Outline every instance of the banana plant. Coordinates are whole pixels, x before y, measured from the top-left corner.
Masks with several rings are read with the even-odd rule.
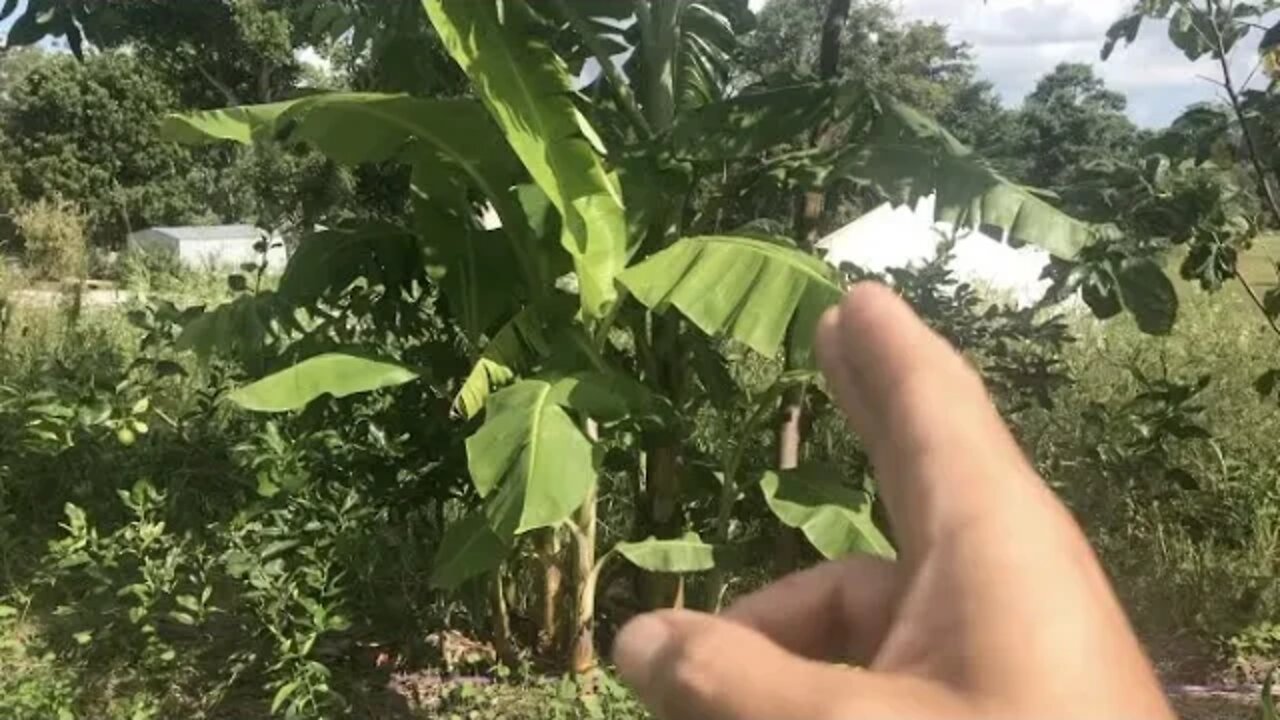
[[[770,358],[787,346],[800,369],[813,367],[811,350],[817,319],[843,295],[840,275],[784,238],[732,233],[686,237],[683,228],[698,202],[693,190],[715,167],[742,162],[814,188],[855,181],[904,200],[938,192],[940,215],[997,234],[1041,244],[1068,259],[1092,242],[1093,229],[1064,215],[1033,193],[1003,179],[931,121],[892,100],[833,83],[808,83],[736,95],[714,68],[732,56],[732,21],[722,10],[733,2],[587,0],[546,5],[520,0],[423,0],[424,9],[447,50],[472,83],[473,99],[442,100],[375,94],[330,94],[273,105],[212,111],[169,118],[164,133],[176,141],[307,144],[340,163],[400,162],[412,168],[413,215],[397,226],[367,226],[309,237],[292,260],[280,295],[291,318],[327,292],[362,282],[398,286],[385,261],[354,262],[362,237],[372,254],[395,238],[410,238],[425,281],[437,287],[468,345],[475,368],[457,384],[453,412],[476,428],[466,442],[474,509],[451,527],[437,552],[433,581],[446,589],[501,568],[523,536],[551,532],[571,537],[574,617],[568,664],[579,672],[593,665],[594,586],[605,559],[622,557],[642,569],[674,576],[711,570],[733,540],[728,523],[748,484],[729,459],[713,544],[690,535],[679,514],[687,400],[701,388],[722,387],[695,369],[716,364],[711,340],[732,341]],[[448,385],[429,368],[333,347],[239,389],[231,398],[252,411],[279,412],[299,409],[325,395],[339,397],[416,381]],[[800,528],[822,554],[892,550],[870,521],[865,495],[812,466],[758,480],[767,504],[782,523]],[[636,539],[598,553],[596,509],[604,443],[626,435],[645,451],[646,503],[667,513],[640,523]],[[563,57],[551,42],[565,30],[579,34],[578,48],[602,62],[612,101],[591,103],[574,91],[574,68],[583,58]],[[814,120],[857,116],[859,132],[835,152],[809,152],[802,140]],[[618,68],[599,29],[621,13],[634,52],[628,65]]]

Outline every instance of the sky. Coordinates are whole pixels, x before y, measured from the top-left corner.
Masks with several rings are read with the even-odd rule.
[[[1168,41],[1163,27],[1146,26],[1135,45],[1118,51],[1107,64],[1100,62],[1099,54],[1107,28],[1131,6],[1134,0],[988,0],[985,4],[980,0],[895,0],[907,18],[942,21],[950,27],[953,40],[972,44],[982,76],[994,83],[1007,103],[1017,105],[1033,87],[1036,81],[1062,61],[1095,63],[1109,85],[1129,96],[1131,117],[1142,126],[1164,126],[1192,103],[1213,99],[1218,90],[1196,75],[1218,75],[1212,60],[1193,65]],[[1255,63],[1256,36],[1243,45],[1235,61],[1238,77],[1247,76]],[[752,0],[757,9],[768,0]]]

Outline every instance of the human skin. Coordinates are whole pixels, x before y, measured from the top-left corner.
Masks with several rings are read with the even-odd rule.
[[[980,377],[949,344],[925,326],[906,303],[882,285],[866,284],[855,287],[820,323],[817,351],[832,393],[870,454],[900,550],[895,562],[859,556],[798,573],[736,603],[720,617],[672,610],[639,616],[621,631],[613,651],[619,673],[662,720],[911,720],[948,719],[1171,720],[1173,716],[1151,666],[1079,526],[1026,459],[992,403]]]

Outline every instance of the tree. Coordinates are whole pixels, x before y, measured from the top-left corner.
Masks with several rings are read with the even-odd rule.
[[[19,196],[9,202],[34,201],[57,196],[83,207],[89,216],[89,232],[93,245],[119,247],[129,229],[164,223],[182,223],[210,212],[225,218],[235,213],[236,196],[196,160],[225,153],[190,150],[153,141],[163,115],[178,103],[177,97],[152,69],[135,57],[125,54],[100,54],[83,64],[66,55],[47,55],[24,71],[17,83],[8,89],[0,114],[0,130],[5,138],[3,157]]]
[[[1030,164],[1037,153],[1031,151],[1033,145],[1029,135],[1030,129],[1019,111],[1006,108],[991,82],[977,80],[960,89],[954,96],[950,105],[939,115],[939,120],[963,142],[973,148],[1010,178],[1026,179],[1030,172]]]
[[[949,106],[955,93],[972,81],[975,70],[969,47],[948,40],[946,26],[938,23],[903,22],[889,3],[878,0],[857,0],[851,3],[848,19],[838,39],[845,51],[840,54],[838,77],[847,80],[859,80],[874,90],[889,92],[927,113],[939,114]],[[827,7],[825,0],[774,0],[762,10],[757,30],[744,41],[745,66],[758,78],[765,79],[775,76],[810,77],[817,75]]]
[[[1063,63],[1039,81],[1024,103],[1020,116],[1027,129],[1022,150],[1031,161],[1024,180],[1037,187],[1059,190],[1070,186],[1089,163],[1098,160],[1121,160],[1132,157],[1139,138],[1137,129],[1126,115],[1127,101],[1122,94],[1109,90],[1088,64]]]
[[[1275,136],[1276,106],[1271,93],[1249,88],[1257,70],[1242,80],[1233,73],[1233,55],[1254,30],[1265,30],[1258,47],[1257,69],[1267,66],[1273,90],[1276,50],[1280,45],[1280,26],[1265,28],[1269,13],[1278,7],[1276,2],[1250,4],[1224,0],[1150,2],[1142,0],[1108,30],[1101,56],[1107,61],[1121,44],[1132,43],[1150,19],[1168,21],[1170,41],[1192,62],[1207,57],[1217,62],[1220,78],[1212,81],[1226,95],[1226,107],[1194,106],[1152,145],[1156,154],[1146,160],[1147,170],[1164,176],[1164,183],[1177,183],[1185,202],[1167,211],[1176,218],[1191,213],[1198,221],[1189,232],[1182,228],[1170,234],[1175,243],[1188,245],[1187,261],[1183,266],[1183,275],[1209,289],[1220,289],[1227,279],[1236,279],[1273,329],[1280,336],[1280,291],[1273,290],[1263,297],[1239,271],[1239,258],[1264,228],[1280,226],[1280,194],[1274,153],[1264,141]],[[1278,373],[1269,373],[1258,381],[1262,395],[1272,395]],[[1252,176],[1253,192],[1242,192],[1235,180],[1242,168]],[[1253,204],[1266,209],[1266,220],[1246,211]],[[1168,172],[1169,158],[1165,153],[1173,153],[1179,177]]]

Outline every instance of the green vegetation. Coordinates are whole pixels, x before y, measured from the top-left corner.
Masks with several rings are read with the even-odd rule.
[[[939,219],[1047,249],[1054,257],[1051,295],[1037,308],[1008,307],[951,275],[947,243],[933,261],[882,276],[981,368],[1029,454],[1086,524],[1148,643],[1175,678],[1264,677],[1280,653],[1280,598],[1274,586],[1280,531],[1280,447],[1273,442],[1279,297],[1263,237],[1280,229],[1271,158],[1258,149],[1276,128],[1269,95],[1232,87],[1231,108],[1196,108],[1171,129],[1140,134],[1124,116],[1125,101],[1082,65],[1057,68],[1017,110],[1003,108],[941,26],[905,23],[880,4],[778,0],[757,19],[740,0],[550,3],[455,0],[75,3],[31,0],[9,39],[17,44],[60,35],[83,60],[28,52],[0,58],[0,75],[15,78],[0,104],[1,195],[33,278],[83,275],[88,247],[118,248],[129,228],[201,218],[250,221],[289,238],[291,261],[278,279],[256,262],[213,275],[184,268],[176,258],[125,252],[109,270],[132,294],[123,306],[93,307],[82,283],[49,298],[0,264],[0,716],[17,718],[644,717],[598,657],[622,623],[642,610],[679,604],[709,611],[794,568],[858,551],[893,556],[869,464],[812,371],[815,321],[864,270],[828,267],[811,253],[821,231],[875,204],[936,195]],[[1223,56],[1262,16],[1171,2],[1219,41],[1195,52]],[[578,73],[626,50],[627,66],[573,91]],[[323,52],[332,70],[305,72],[296,57],[301,48]],[[1113,32],[1112,43],[1137,34],[1147,2]]]
[[[86,240],[86,224],[84,214],[76,207],[56,196],[51,200],[43,199],[20,209],[13,219],[25,250],[25,261],[28,268],[40,278],[58,280],[84,277],[88,269],[88,250]]]

